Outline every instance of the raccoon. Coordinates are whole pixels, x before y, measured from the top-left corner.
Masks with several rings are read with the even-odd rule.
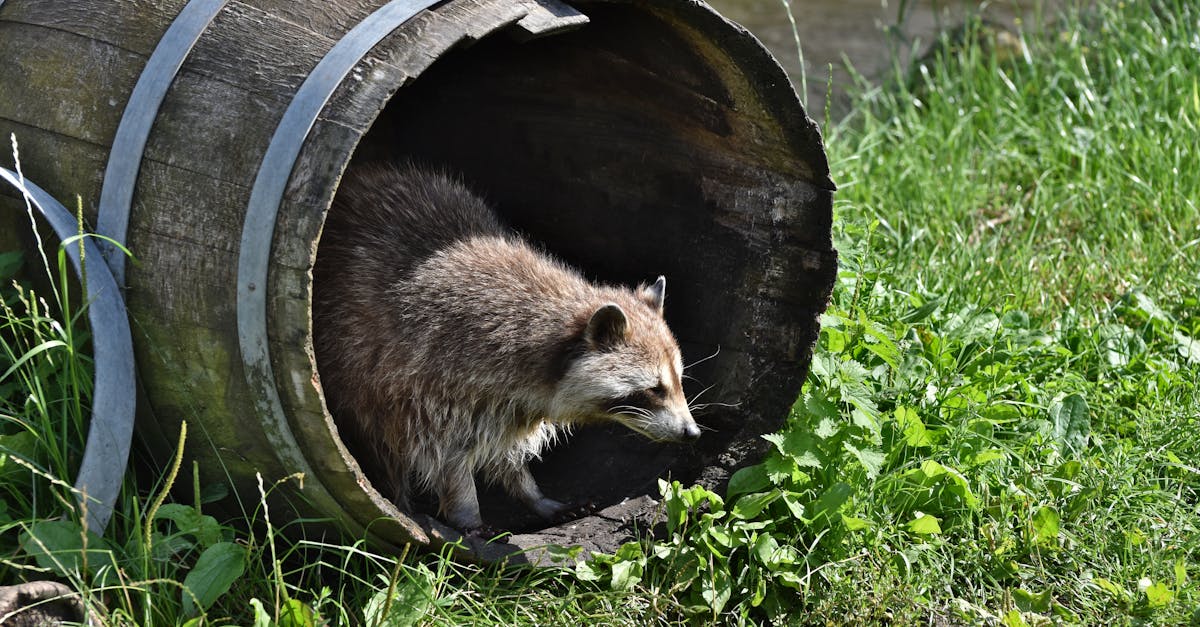
[[[438,498],[440,516],[465,532],[483,527],[474,483],[477,471],[546,520],[560,515],[567,506],[542,494],[527,465],[570,426],[612,420],[656,441],[688,442],[701,436],[682,389],[680,350],[663,317],[665,278],[631,289],[596,285],[508,230],[482,199],[450,176],[409,166],[389,164],[362,167],[348,172],[329,212],[314,272],[313,328],[316,354],[326,400],[340,427],[364,445],[396,505],[408,512],[411,490],[433,491]]]

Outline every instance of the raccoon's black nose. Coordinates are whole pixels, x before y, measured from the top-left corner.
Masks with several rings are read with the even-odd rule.
[[[699,427],[693,423],[686,426],[683,432],[683,439],[690,441],[695,440],[699,438],[701,434]]]

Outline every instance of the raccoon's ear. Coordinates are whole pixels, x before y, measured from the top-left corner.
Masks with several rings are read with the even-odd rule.
[[[605,348],[613,346],[626,338],[628,334],[628,322],[625,314],[621,307],[613,303],[608,303],[597,309],[590,318],[584,331],[583,337],[590,347],[597,348]]]
[[[642,288],[640,294],[644,302],[662,314],[665,297],[665,277],[660,275],[652,285]]]

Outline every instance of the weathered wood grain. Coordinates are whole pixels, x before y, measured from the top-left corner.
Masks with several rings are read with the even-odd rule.
[[[8,2],[0,12],[0,22],[11,22],[40,26],[118,47],[145,57],[149,55],[165,31],[185,4],[187,0],[110,0],[106,2],[81,2],[77,0],[38,0],[34,2]]]
[[[141,59],[138,55],[89,39],[44,28],[0,21],[0,39],[5,49],[4,62],[0,64],[0,109],[5,119],[31,127],[61,132],[91,143],[110,145],[127,95],[140,73]]]
[[[525,41],[539,37],[562,33],[580,28],[589,22],[586,16],[568,5],[556,0],[537,0],[531,3],[529,13],[517,23],[517,31],[515,35],[518,40]]]

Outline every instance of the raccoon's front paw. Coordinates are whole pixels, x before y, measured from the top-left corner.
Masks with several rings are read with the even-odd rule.
[[[542,497],[530,505],[531,509],[540,517],[546,520],[555,520],[564,510],[568,509],[568,505],[550,498]]]
[[[597,512],[600,508],[591,500],[586,500],[588,501],[571,503],[558,512],[553,521],[560,524],[589,516]]]
[[[488,542],[505,533],[505,531],[490,525],[481,524],[477,526],[463,530],[464,535],[468,538],[481,540]]]

